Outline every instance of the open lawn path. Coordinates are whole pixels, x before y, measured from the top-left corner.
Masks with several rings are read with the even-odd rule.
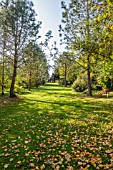
[[[17,170],[15,169],[24,170],[69,170],[113,170],[113,97],[105,98],[107,97],[99,98],[91,98],[82,96],[82,94],[73,92],[71,88],[65,88],[53,83],[51,83],[40,87],[37,89],[32,89],[31,92],[26,91],[22,96],[23,100],[19,101],[12,102],[6,103],[1,103],[0,108],[0,170]]]

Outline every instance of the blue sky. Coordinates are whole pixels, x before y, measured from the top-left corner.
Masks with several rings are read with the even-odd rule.
[[[63,46],[59,45],[60,40],[59,35],[59,31],[58,33],[59,26],[61,23],[62,16],[61,1],[63,0],[32,0],[34,4],[35,10],[38,16],[37,15],[37,20],[40,21],[42,21],[42,25],[40,31],[41,37],[42,35],[42,40],[44,40],[46,32],[47,33],[50,29],[52,32],[53,37],[51,41],[54,42],[52,41],[57,41],[57,44],[61,52],[62,50],[63,52]],[[70,0],[65,0],[63,1],[67,2]]]
[[[57,43],[57,47],[61,53],[62,51],[63,53],[64,47],[63,45],[60,45],[60,41],[58,29],[59,29],[59,25],[61,24],[62,15],[61,2],[63,0],[31,0],[33,1],[35,10],[38,16],[37,15],[37,20],[40,21],[42,21],[41,30],[40,28],[41,41],[44,41],[45,39],[45,35],[50,29],[52,32],[53,38],[51,39],[50,46],[52,45],[55,40]],[[51,58],[49,63],[52,67],[54,65],[54,63],[52,59]],[[51,76],[52,72],[52,68],[51,68],[49,72]],[[49,56],[49,52],[47,51],[44,52]],[[70,0],[64,0],[67,4]]]

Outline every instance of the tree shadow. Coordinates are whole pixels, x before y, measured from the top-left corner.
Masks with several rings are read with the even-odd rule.
[[[4,118],[4,113],[6,114],[5,117],[7,117],[7,118],[12,116],[13,118],[18,116],[27,117],[25,116],[31,117],[34,115],[41,115],[43,120],[43,116],[44,117],[47,116],[49,121],[54,122],[54,121],[69,122],[84,122],[84,123],[88,121],[94,122],[95,121],[99,123],[101,122],[105,123],[109,123],[113,118],[112,114],[113,108],[110,101],[110,103],[101,101],[97,101],[97,99],[92,97],[93,100],[86,100],[90,98],[86,97],[80,96],[78,97],[79,94],[70,93],[70,89],[64,89],[66,88],[57,89],[53,87],[59,87],[59,85],[48,84],[48,85],[43,86],[38,89],[33,89],[33,92],[37,92],[37,96],[39,91],[41,91],[44,96],[48,95],[52,95],[54,94],[58,96],[58,99],[57,97],[52,100],[53,99],[44,99],[42,96],[42,100],[38,99],[31,98],[23,99],[23,100],[8,106],[7,106],[1,110],[1,117],[3,116]],[[26,93],[24,94],[26,95],[32,93],[30,92]],[[51,91],[51,87],[52,85],[53,89]],[[50,87],[48,92],[48,87]],[[44,121],[48,121],[46,120],[44,120]]]

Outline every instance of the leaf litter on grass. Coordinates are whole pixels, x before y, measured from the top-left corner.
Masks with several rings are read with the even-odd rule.
[[[15,104],[14,108],[20,108],[16,110],[12,110],[13,113],[9,112],[10,114],[2,115],[1,120],[2,126],[2,130],[0,133],[0,144],[1,148],[0,153],[0,169],[41,169],[45,169],[49,170],[51,169],[58,170],[62,169],[71,170],[82,169],[86,170],[101,169],[113,169],[113,130],[112,107],[110,112],[106,108],[106,104],[100,101],[97,102],[92,100],[86,101],[82,99],[74,97],[68,101],[67,98],[67,94],[65,97],[65,90],[66,89],[62,88],[62,92],[64,97],[59,98],[58,88],[57,91],[57,95],[53,96],[53,101],[51,101],[45,90],[42,92],[34,91],[32,96],[32,94],[25,96],[25,100]],[[7,108],[3,108],[7,111],[11,109],[11,105]],[[72,91],[68,91],[69,95]],[[46,89],[46,85],[44,88]],[[41,94],[43,97],[42,99]]]

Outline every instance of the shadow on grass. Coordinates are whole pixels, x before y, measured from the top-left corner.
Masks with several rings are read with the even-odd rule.
[[[107,123],[113,120],[112,111],[113,113],[113,106],[111,105],[111,101],[110,103],[106,102],[93,100],[92,103],[89,99],[89,101],[85,100],[85,97],[81,96],[77,93],[77,94],[70,93],[70,88],[65,88],[60,86],[56,84],[49,84],[42,86],[38,89],[34,89],[30,92],[25,92],[24,95],[27,95],[32,93],[32,92],[36,92],[38,97],[38,93],[41,94],[44,92],[44,96],[49,95],[53,95],[53,96],[57,95],[57,97],[53,100],[48,98],[47,100],[42,98],[42,100],[38,99],[33,98],[28,98],[19,102],[20,103],[15,103],[11,105],[4,107],[1,108],[1,114],[0,112],[1,117],[7,117],[30,116],[37,115],[48,116],[48,119],[54,122],[56,120],[55,119],[60,121],[61,120],[65,122],[68,121],[80,121],[84,122],[87,118],[88,121],[93,120],[100,121],[98,122],[104,121],[102,122]]]
[[[63,100],[59,101],[53,101],[33,100],[30,99],[30,101],[33,101],[38,103],[42,103],[46,104],[45,107],[46,105],[46,110],[50,111],[47,109],[50,104],[50,109],[51,110],[55,113],[63,114],[64,120],[65,118],[65,113],[67,116],[67,113],[69,118],[71,114],[74,115],[74,114],[78,116],[76,117],[80,119],[84,118],[88,118],[87,117],[89,118],[94,112],[94,115],[97,114],[101,116],[102,114],[104,118],[105,117],[108,116],[109,118],[109,114],[107,116],[107,113],[109,113],[113,110],[113,107],[110,102],[108,105],[108,103],[98,102],[92,102],[92,103],[85,101],[86,102],[78,100],[76,101],[67,101]],[[73,113],[73,114],[71,113],[72,111]]]
[[[46,101],[42,100],[26,99],[28,100],[23,100],[18,103],[13,104],[5,107],[6,108],[3,108],[0,114],[2,118],[5,117],[7,117],[7,119],[13,117],[13,118],[18,117],[27,117],[25,116],[29,117],[41,115],[43,120],[43,117],[48,117],[48,121],[54,122],[55,121],[61,121],[65,123],[66,122],[75,121],[75,122],[79,121],[86,122],[86,120],[90,122],[90,121],[94,121],[94,120],[99,122],[108,123],[112,120],[113,120],[112,114],[113,108],[111,105],[112,104],[108,104],[100,102],[96,103],[98,102],[89,103],[91,102],[76,100],[78,101],[67,101],[63,100],[55,101]]]

